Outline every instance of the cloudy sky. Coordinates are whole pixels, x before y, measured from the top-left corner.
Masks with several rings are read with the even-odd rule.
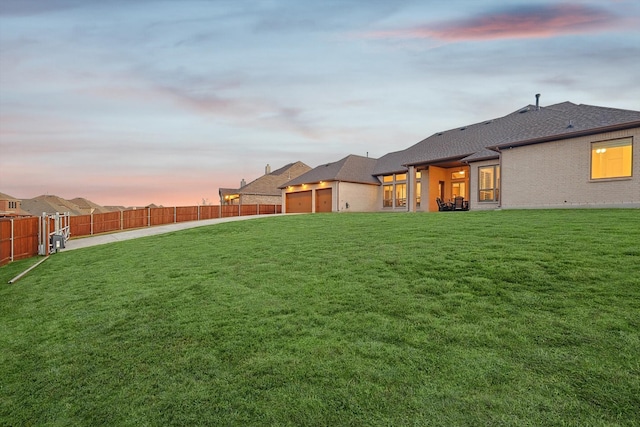
[[[238,187],[242,178],[248,182],[262,175],[267,162],[275,169],[298,159],[313,167],[354,154],[378,157],[407,147],[436,132],[507,114],[535,101],[535,93],[541,93],[542,106],[565,101],[640,111],[640,2],[636,0],[519,0],[325,0],[312,2],[292,0],[0,0],[0,191],[22,199],[50,193],[66,198],[85,197],[104,205],[195,205],[206,199],[217,205],[219,187]]]

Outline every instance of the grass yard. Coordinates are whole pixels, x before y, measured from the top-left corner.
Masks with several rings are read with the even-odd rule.
[[[5,283],[36,260],[19,261],[0,268],[0,425],[74,426],[127,425],[333,426],[504,425],[640,426],[640,210],[556,210],[552,211],[507,211],[416,214],[323,214],[275,217],[222,224],[57,254],[15,284]]]

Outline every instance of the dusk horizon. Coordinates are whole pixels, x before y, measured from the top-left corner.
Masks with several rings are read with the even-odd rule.
[[[435,133],[504,116],[535,102],[539,92],[541,106],[569,102],[640,111],[640,3],[631,0],[439,2],[371,2],[349,1],[303,4],[286,0],[271,2],[171,2],[152,0],[101,2],[93,0],[4,0],[0,6],[0,192],[26,199],[48,194],[68,199],[82,197],[100,205],[146,206],[195,206],[205,200],[219,205],[218,188],[237,188],[262,176],[268,163],[273,170],[298,161],[313,167],[338,160],[352,154],[377,158],[413,145]]]

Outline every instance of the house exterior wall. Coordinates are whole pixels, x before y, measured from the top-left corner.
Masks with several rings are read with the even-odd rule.
[[[446,185],[447,179],[447,169],[439,168],[441,167],[430,166],[428,170],[428,193],[427,198],[428,211],[433,212],[438,212],[438,206],[436,200],[436,198],[440,197],[439,190],[439,182],[444,180],[445,184],[445,200],[451,196],[447,196],[448,192],[448,186]],[[424,171],[423,176],[424,178],[425,172]]]
[[[21,201],[16,199],[8,199],[4,198],[0,200],[0,215],[14,215],[18,214],[21,210]]]
[[[506,209],[513,208],[613,207],[640,207],[640,128],[606,133],[501,150],[501,169],[502,183],[501,207]],[[591,166],[591,143],[616,139],[632,136],[633,145],[632,176],[628,178],[590,180]]]
[[[334,202],[338,196],[338,206],[340,212],[374,212],[382,210],[382,200],[381,187],[376,185],[352,183],[348,182],[338,182],[338,194],[334,191]],[[349,207],[346,206],[348,202]]]
[[[416,208],[418,212],[429,212],[431,208],[431,199],[433,198],[435,204],[435,198],[430,187],[430,173],[429,169],[422,169],[421,172],[421,192],[420,196],[421,200],[420,206]]]
[[[476,162],[470,164],[469,190],[470,210],[492,210],[500,207],[499,201],[486,202],[488,201],[479,202],[479,173],[478,169],[481,167],[499,165],[499,159],[491,159],[493,160],[488,160]]]
[[[376,212],[382,204],[382,199],[379,191],[379,187],[375,185],[333,181],[314,184],[308,184],[295,186],[291,188],[288,187],[282,190],[282,199],[286,199],[286,194],[291,193],[305,191],[312,191],[312,212],[316,212],[316,190],[322,189],[331,188],[332,192],[332,212]],[[283,208],[286,214],[286,205]]]
[[[276,205],[282,204],[283,199],[282,196],[259,195],[241,194],[240,197],[240,203],[244,205],[253,204],[278,204]]]

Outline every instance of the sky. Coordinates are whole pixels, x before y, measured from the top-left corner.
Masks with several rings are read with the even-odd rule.
[[[542,106],[566,101],[640,111],[640,1],[634,0],[481,0],[326,0],[310,2],[291,0],[0,0],[0,192],[23,199],[49,194],[67,198],[84,197],[102,205],[142,206],[153,203],[166,206],[184,206],[219,202],[218,188],[238,188],[243,178],[247,183],[263,175],[267,164],[274,170],[297,160],[313,167],[354,154],[376,158],[408,147],[437,132],[506,115],[534,102],[538,92]]]

